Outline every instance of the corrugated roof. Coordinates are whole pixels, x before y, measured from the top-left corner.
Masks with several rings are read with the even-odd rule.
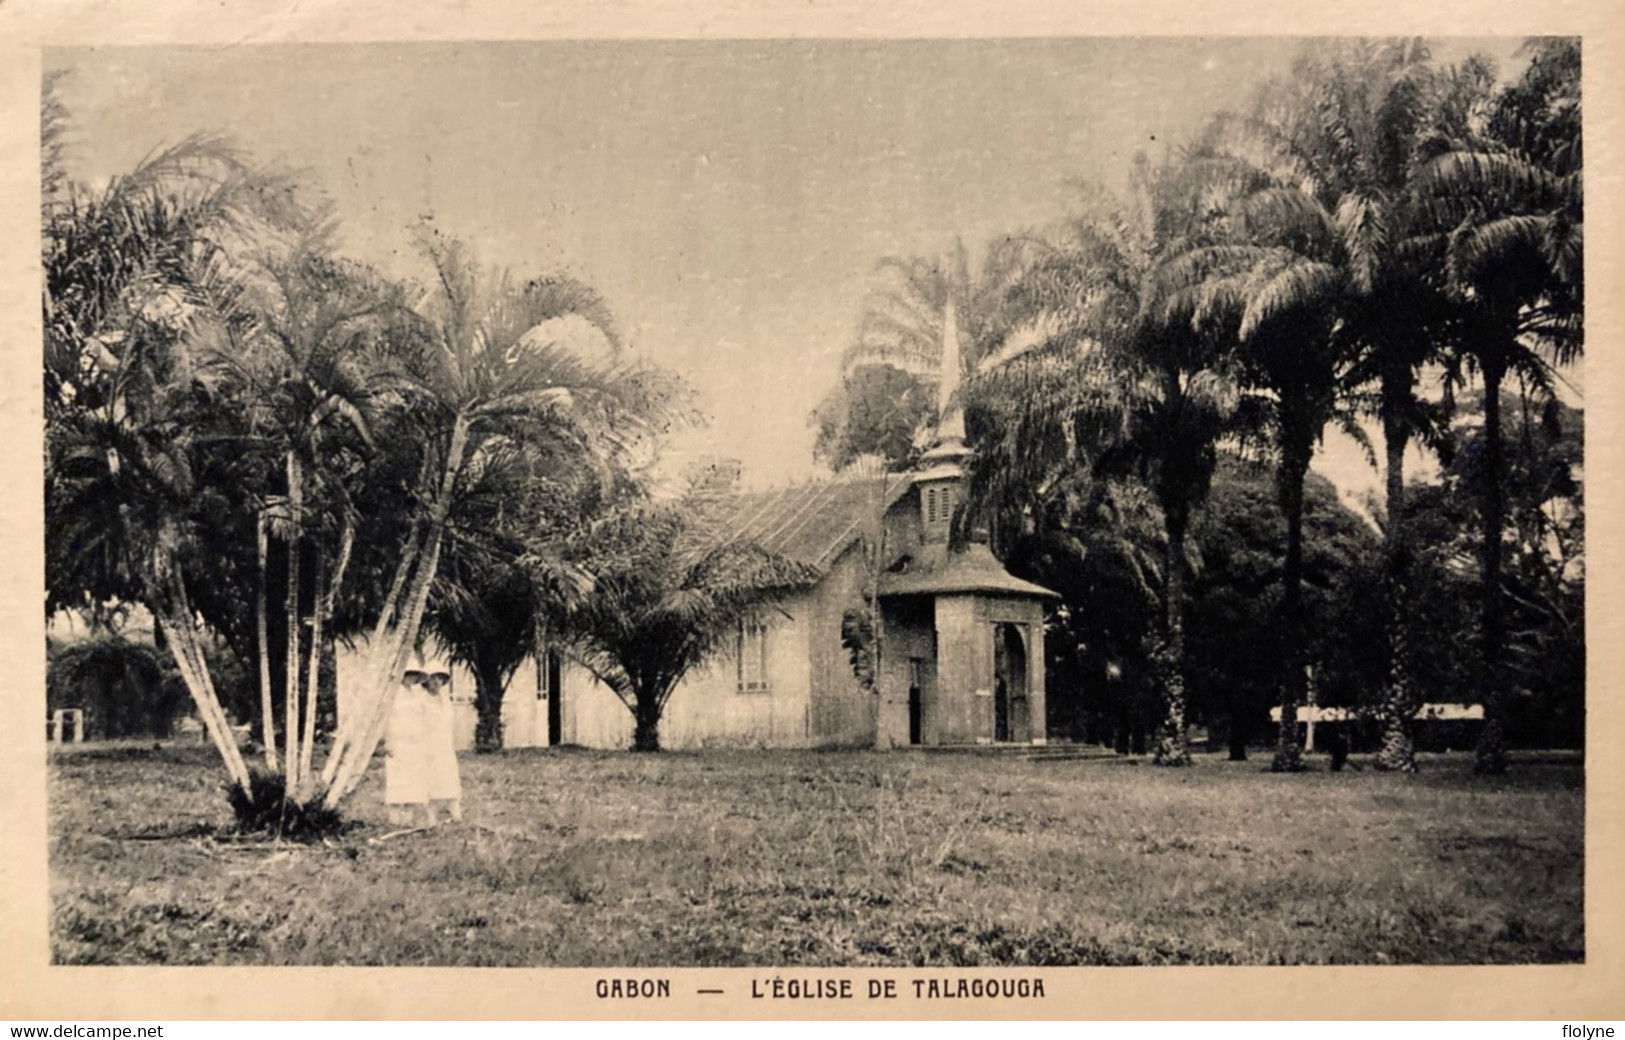
[[[882,596],[976,592],[1058,599],[1060,594],[1009,574],[985,544],[973,543],[960,550],[950,551],[944,543],[922,545],[897,566],[881,576],[880,591]]]
[[[752,542],[769,552],[823,571],[868,527],[879,523],[886,509],[909,487],[911,477],[903,473],[878,477],[838,479],[794,485],[767,491],[721,496],[704,506],[705,528],[718,542],[740,540]]]

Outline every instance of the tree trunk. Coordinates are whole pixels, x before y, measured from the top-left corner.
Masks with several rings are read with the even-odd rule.
[[[247,795],[251,790],[250,777],[229,721],[218,699],[197,634],[182,578],[173,560],[159,560],[155,569],[166,576],[162,579],[164,586],[160,601],[148,604],[154,616],[156,629],[167,643],[207,733],[221,756],[231,780]]]
[[[1504,725],[1506,702],[1506,681],[1501,660],[1504,640],[1504,624],[1501,588],[1505,502],[1503,448],[1500,415],[1500,387],[1505,365],[1500,356],[1483,358],[1485,455],[1482,528],[1481,681],[1485,719],[1476,751],[1475,772],[1501,775],[1507,768]]]
[[[640,688],[635,691],[635,726],[632,750],[638,752],[658,752],[660,748],[658,734],[658,727],[661,715],[660,699],[655,691]]]
[[[1227,739],[1229,761],[1247,761],[1248,734],[1237,718],[1233,714]]]
[[[366,670],[370,708],[354,740],[344,740],[343,757],[334,771],[334,778],[323,797],[324,808],[336,808],[359,782],[382,737],[384,726],[409,655],[418,634],[438,564],[455,485],[465,461],[468,436],[468,420],[460,413],[455,420],[438,490],[432,504],[423,547],[416,564],[404,613],[394,625],[387,622],[394,605],[387,602],[376,631],[381,637],[374,640]]]
[[[1416,771],[1415,751],[1411,733],[1411,720],[1416,708],[1411,680],[1407,580],[1409,556],[1404,526],[1404,453],[1409,435],[1395,404],[1389,405],[1386,398],[1401,391],[1399,387],[1384,391],[1385,498],[1386,526],[1384,552],[1384,606],[1389,654],[1387,679],[1381,709],[1383,740],[1376,764],[1379,768],[1405,772]]]
[[[301,799],[308,798],[312,792],[314,748],[324,660],[331,650],[331,637],[326,635],[324,628],[326,621],[332,614],[353,547],[354,530],[347,517],[341,537],[340,553],[330,582],[326,582],[324,559],[319,546],[315,562],[314,600],[308,669],[308,682],[304,712],[305,721],[299,768]]]
[[[1172,766],[1190,765],[1186,712],[1187,701],[1184,671],[1183,609],[1186,517],[1178,508],[1166,509],[1165,614],[1165,630],[1158,656],[1158,667],[1163,693],[1163,716],[1154,758],[1156,764]]]
[[[275,715],[272,690],[268,619],[268,572],[267,565],[269,532],[267,516],[262,512],[258,518],[257,529],[258,588],[256,598],[256,617],[257,657],[260,691],[262,737],[266,766],[271,772],[280,771],[280,766],[276,748]]]
[[[287,625],[285,690],[284,757],[286,789],[291,793],[299,782],[299,683],[300,665],[299,576],[300,554],[299,550],[302,497],[302,476],[300,463],[296,453],[289,451],[286,457],[286,466],[290,530],[287,539],[287,561],[288,583],[285,602]]]
[[[325,807],[334,808],[355,788],[380,743],[393,700],[421,624],[423,610],[438,562],[445,524],[442,518],[430,527],[427,544],[417,564],[405,613],[400,624],[389,629],[382,644],[372,651],[367,670],[372,709],[366,719],[359,739],[345,749],[346,757],[324,799]]]
[[[306,688],[303,707],[303,727],[297,772],[299,779],[297,788],[300,801],[309,797],[309,783],[313,755],[317,702],[320,678],[320,657],[324,634],[321,591],[324,580],[324,560],[318,544],[314,565],[315,569],[314,584],[316,600],[313,606],[311,634],[308,647],[306,667]]]
[[[502,715],[505,683],[501,668],[492,662],[476,662],[474,670],[476,684],[476,697],[475,704],[477,719],[475,734],[475,752],[486,753],[502,750],[504,744],[504,729]]]
[[[386,596],[367,646],[369,651],[360,659],[361,679],[351,687],[359,691],[359,698],[339,726],[322,771],[320,782],[321,788],[332,788],[339,771],[349,759],[350,747],[359,739],[366,727],[365,720],[374,707],[366,698],[374,695],[377,687],[372,675],[376,648],[382,647],[387,639],[409,577],[422,554],[420,542],[421,526],[415,519],[410,527]]]
[[[1305,635],[1301,612],[1303,487],[1313,449],[1312,443],[1306,438],[1300,443],[1286,446],[1283,452],[1279,491],[1280,503],[1287,521],[1287,542],[1283,573],[1283,588],[1277,630],[1284,644],[1280,664],[1283,669],[1280,690],[1281,716],[1277,748],[1271,767],[1274,772],[1298,771],[1302,768],[1301,753],[1297,735],[1298,709],[1304,698],[1306,683],[1305,668],[1306,658]]]
[[[318,706],[317,725],[318,733],[331,737],[337,729],[337,642],[330,631],[324,638],[320,661],[320,682],[318,688]]]

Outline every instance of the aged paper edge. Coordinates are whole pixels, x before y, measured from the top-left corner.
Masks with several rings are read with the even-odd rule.
[[[222,968],[68,968],[49,965],[44,753],[33,725],[0,725],[0,1018],[50,1020],[264,1018],[394,1019],[769,1018],[1229,1018],[1616,1019],[1625,1017],[1625,804],[1625,769],[1613,741],[1625,735],[1625,708],[1613,687],[1621,668],[1622,631],[1611,601],[1620,576],[1619,361],[1612,356],[1621,332],[1621,163],[1625,158],[1618,8],[1607,0],[1396,3],[1320,6],[1251,3],[1206,6],[1166,0],[1102,3],[776,3],[747,6],[720,0],[621,0],[609,3],[383,3],[281,0],[234,8],[193,0],[147,0],[126,4],[13,0],[0,8],[0,340],[4,348],[0,403],[7,497],[0,505],[0,632],[14,670],[0,695],[0,710],[12,723],[38,714],[44,687],[41,549],[37,110],[41,47],[52,46],[530,39],[942,38],[1128,35],[1582,35],[1584,42],[1589,234],[1588,469],[1589,527],[1586,963],[1580,966],[950,969],[880,970],[669,969],[673,998],[647,1004],[596,999],[594,981],[618,973],[604,969]],[[779,975],[804,978],[1043,977],[1044,1001],[751,1001],[749,981]],[[696,996],[694,989],[721,985],[726,997]],[[282,1003],[293,985],[301,995],[296,1009]]]

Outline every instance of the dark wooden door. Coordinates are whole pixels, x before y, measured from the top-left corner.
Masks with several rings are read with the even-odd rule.
[[[908,740],[911,745],[922,744],[923,716],[923,661],[913,657],[910,661],[910,685],[908,697]]]

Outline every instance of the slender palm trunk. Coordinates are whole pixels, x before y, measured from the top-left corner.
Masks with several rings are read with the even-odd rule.
[[[262,512],[257,524],[257,552],[259,585],[256,596],[256,628],[262,735],[266,767],[271,773],[281,770],[277,754],[268,629],[268,558],[269,520]]]
[[[1281,716],[1277,748],[1271,767],[1274,772],[1296,771],[1302,768],[1301,753],[1297,735],[1298,709],[1306,693],[1306,657],[1305,634],[1301,613],[1303,488],[1313,445],[1305,438],[1303,443],[1291,445],[1284,449],[1279,497],[1287,523],[1287,539],[1278,630],[1284,644],[1280,663],[1282,671],[1280,692]]]
[[[340,768],[348,759],[349,749],[355,742],[365,725],[354,720],[365,718],[371,709],[370,703],[364,698],[375,689],[370,671],[372,658],[370,654],[362,658],[363,679],[356,685],[362,697],[340,721],[320,778],[320,786],[325,789],[332,787]],[[410,528],[371,638],[368,643],[369,650],[382,646],[395,617],[407,581],[421,556],[420,525],[414,522]]]
[[[299,770],[301,781],[301,799],[309,797],[313,773],[314,747],[323,658],[330,651],[331,638],[325,635],[325,623],[332,615],[338,594],[353,548],[354,530],[347,517],[341,537],[340,552],[331,581],[324,587],[325,557],[318,552],[316,559],[315,600],[308,657],[308,682],[304,712],[305,719]]]
[[[313,608],[311,635],[306,656],[307,683],[303,706],[303,727],[296,773],[299,778],[298,790],[301,800],[309,796],[308,785],[313,751],[320,666],[320,655],[323,644],[323,614],[321,596],[325,568],[323,555],[319,546],[314,560],[316,601]]]
[[[386,603],[369,654],[366,703],[368,708],[353,740],[343,741],[342,756],[322,800],[325,808],[335,808],[357,786],[382,737],[386,720],[407,661],[417,637],[437,568],[455,486],[466,459],[469,431],[466,416],[458,415],[454,424],[439,484],[426,526],[423,548],[416,561],[404,612],[392,623],[393,604]]]
[[[168,644],[206,732],[220,754],[232,781],[247,795],[250,791],[250,776],[229,721],[219,700],[200,644],[182,579],[173,559],[159,560],[157,570],[165,574],[160,602],[150,604],[159,629]]]
[[[1187,701],[1184,672],[1183,599],[1184,595],[1185,541],[1187,518],[1181,509],[1165,509],[1166,545],[1165,576],[1165,629],[1159,650],[1158,665],[1163,693],[1163,718],[1154,759],[1157,764],[1175,766],[1190,765],[1186,713]]]
[[[1407,772],[1416,771],[1415,751],[1411,733],[1411,720],[1416,708],[1411,678],[1408,616],[1408,546],[1404,525],[1404,454],[1409,434],[1401,418],[1390,409],[1384,418],[1386,498],[1386,524],[1384,554],[1384,608],[1389,650],[1388,669],[1381,710],[1384,737],[1377,761],[1378,768]]]
[[[442,522],[431,525],[426,546],[417,561],[404,614],[399,624],[388,631],[381,645],[371,648],[367,670],[370,708],[357,739],[348,742],[344,750],[344,759],[324,797],[324,806],[335,808],[358,784],[381,739],[394,698],[421,623],[422,611],[439,557],[444,528]]]
[[[300,627],[299,610],[300,530],[302,506],[302,469],[297,453],[289,451],[286,457],[289,514],[289,533],[287,539],[287,564],[288,582],[285,601],[287,638],[286,647],[284,755],[286,787],[290,792],[299,782],[299,723]]]
[[[1508,765],[1505,741],[1506,678],[1503,667],[1504,621],[1501,588],[1505,502],[1503,446],[1500,411],[1500,389],[1505,363],[1499,355],[1485,358],[1482,366],[1485,387],[1484,410],[1485,462],[1482,519],[1481,683],[1485,719],[1476,751],[1475,771],[1492,774],[1504,773]]]

